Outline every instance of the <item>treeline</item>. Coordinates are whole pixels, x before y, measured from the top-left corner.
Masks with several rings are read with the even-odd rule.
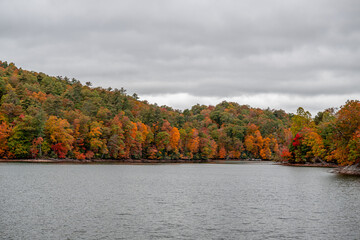
[[[299,108],[296,115],[292,117],[291,132],[286,140],[289,149],[284,149],[281,155],[284,161],[288,161],[292,163],[323,162],[322,161],[343,165],[351,165],[360,163],[360,103],[357,99],[349,101],[337,111],[332,108],[318,113],[312,120],[310,112],[305,112],[303,108]]]
[[[136,94],[128,95],[124,88],[119,89],[92,87],[90,81],[84,85],[78,80],[65,77],[52,77],[42,73],[32,72],[17,68],[14,64],[0,61],[0,158],[49,158],[98,159],[185,159],[189,160],[226,159],[239,159],[256,158],[269,160],[286,161],[293,163],[319,162],[323,161],[346,165],[358,163],[360,156],[360,101],[349,101],[338,111],[331,109],[320,112],[313,119],[310,113],[300,108],[296,115],[286,113],[282,110],[260,109],[225,101],[215,106],[196,105],[183,111],[173,109],[167,106],[159,106],[143,101],[139,101]]]
[[[281,150],[284,146],[285,130],[289,128],[290,116],[281,110],[263,110],[225,101],[215,106],[196,105],[184,111],[174,110],[170,107],[153,105],[145,101],[139,101],[136,94],[129,96],[124,89],[106,89],[99,87],[93,88],[88,81],[84,86],[78,80],[65,77],[52,77],[45,74],[23,70],[12,63],[0,62],[0,158],[62,158],[91,159],[95,158],[108,159],[142,159],[233,159],[246,158],[279,159]]]

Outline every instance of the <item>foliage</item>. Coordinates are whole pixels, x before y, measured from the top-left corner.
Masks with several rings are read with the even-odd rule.
[[[360,101],[349,101],[337,111],[330,109],[318,113],[313,120],[310,114],[301,107],[295,115],[285,113],[283,110],[260,109],[225,101],[215,106],[197,105],[183,111],[173,109],[169,107],[150,104],[146,101],[139,101],[137,94],[127,95],[126,90],[95,87],[89,82],[84,85],[78,80],[65,77],[52,77],[45,74],[18,69],[14,64],[0,61],[0,158],[28,158],[49,157],[87,159],[99,158],[108,159],[145,159],[226,159],[255,158],[296,162],[305,162],[326,161],[346,165],[360,163]]]

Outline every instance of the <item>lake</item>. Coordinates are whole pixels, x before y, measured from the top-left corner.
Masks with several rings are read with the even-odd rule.
[[[313,168],[287,167],[265,162],[256,163],[222,164],[174,164],[152,165],[114,165],[28,164],[0,163],[0,239],[196,239],[360,239],[360,178],[336,175],[325,168]]]

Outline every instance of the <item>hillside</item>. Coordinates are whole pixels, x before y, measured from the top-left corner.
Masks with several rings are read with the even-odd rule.
[[[139,101],[137,95],[128,96],[124,89],[114,89],[92,88],[90,82],[83,86],[78,80],[65,77],[52,77],[42,73],[27,71],[17,67],[12,63],[0,62],[0,95],[1,99],[0,156],[4,158],[63,158],[90,159],[94,158],[115,159],[139,158],[158,159],[177,159],[250,158],[275,159],[279,157],[280,149],[284,143],[284,130],[289,127],[290,116],[281,110],[263,110],[224,101],[216,106],[195,105],[190,109],[182,111],[163,106],[152,105],[145,101]]]
[[[309,112],[299,107],[297,114],[288,114],[281,110],[260,109],[232,102],[223,102],[215,106],[196,105],[183,111],[173,109],[167,106],[159,106],[143,101],[139,101],[136,94],[128,96],[125,89],[106,89],[99,87],[93,88],[89,82],[84,85],[78,80],[65,77],[55,77],[18,68],[12,63],[0,62],[0,158],[66,158],[83,160],[88,159],[177,159],[193,160],[257,158],[267,160],[280,160],[292,163],[323,162],[351,165],[359,162],[360,152],[360,101],[349,101],[337,112],[333,109],[328,109],[312,118]]]

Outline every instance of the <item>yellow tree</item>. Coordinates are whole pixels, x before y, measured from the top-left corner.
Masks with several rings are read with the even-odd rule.
[[[302,130],[303,128],[308,127],[314,127],[314,123],[312,120],[310,112],[306,111],[301,107],[299,107],[297,111],[297,113],[292,119],[291,131],[293,135],[294,135]]]
[[[304,144],[310,148],[310,150],[307,154],[307,157],[314,157],[318,159],[322,159],[324,155],[325,151],[322,137],[316,132],[314,130],[310,129],[305,133],[307,134],[304,134],[303,143]]]
[[[74,141],[74,137],[72,135],[73,132],[71,128],[70,130],[70,125],[67,120],[59,118],[55,116],[50,116],[46,122],[45,125],[45,131],[52,144],[51,148],[52,148],[59,158],[65,158],[68,151],[72,149],[72,145]]]
[[[143,155],[143,151],[145,148],[147,142],[150,142],[150,140],[147,136],[151,136],[150,131],[150,127],[141,122],[137,122],[137,129],[135,143],[136,141],[136,146],[133,147],[132,153],[135,158],[141,158]]]
[[[271,139],[267,137],[267,138],[264,139],[262,149],[261,147],[260,154],[261,158],[264,159],[268,160],[271,159],[271,148],[270,150]]]
[[[103,126],[102,122],[95,121],[90,124],[90,130],[88,134],[89,141],[90,147],[90,151],[97,153],[107,154],[108,152],[106,144],[106,140],[101,138],[102,136],[102,130]],[[89,156],[92,154],[90,153],[87,155]]]
[[[112,135],[108,141],[108,148],[113,158],[124,158],[122,159],[130,158],[132,153],[131,149],[138,149],[136,140],[138,131],[137,130],[137,124],[133,122],[126,116],[124,112],[120,112],[119,114],[115,116],[113,120],[111,121]]]

